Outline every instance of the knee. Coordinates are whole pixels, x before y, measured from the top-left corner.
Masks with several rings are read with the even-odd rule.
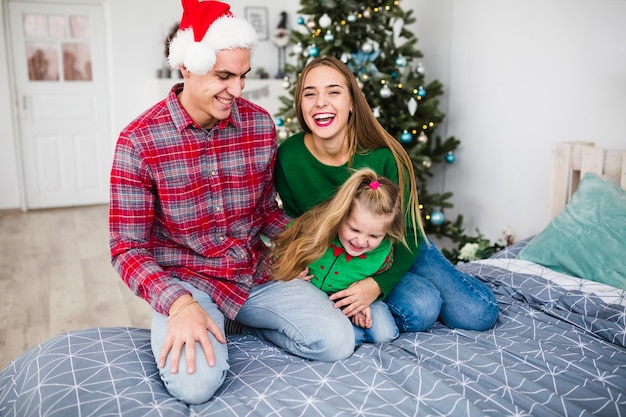
[[[188,374],[184,368],[180,369],[178,373],[174,374],[165,371],[161,368],[161,378],[170,395],[187,404],[201,404],[209,401],[214,394],[224,381],[228,369],[224,369],[216,364],[214,367],[205,366],[198,369],[192,374]]]
[[[331,362],[345,359],[351,356],[355,348],[355,336],[354,329],[350,321],[345,317],[326,331],[320,333],[318,337],[309,344],[311,354],[309,359]]]
[[[434,286],[412,274],[407,274],[403,279],[387,298],[386,301],[396,321],[397,326],[401,332],[416,332],[423,331],[431,327],[437,320],[441,311],[442,303],[442,299],[440,293]]]
[[[449,327],[459,329],[481,331],[487,330],[493,327],[499,315],[499,307],[496,300],[482,299],[468,300],[461,305],[456,305],[452,304],[443,306],[441,314],[441,321]]]

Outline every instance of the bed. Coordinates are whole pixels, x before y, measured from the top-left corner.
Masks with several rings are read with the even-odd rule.
[[[553,148],[552,198],[550,203],[551,221],[542,232],[511,245],[488,259],[461,264],[457,267],[472,274],[489,284],[497,296],[501,313],[494,328],[484,332],[453,330],[438,323],[427,332],[403,334],[394,342],[360,346],[350,358],[334,363],[314,362],[295,357],[250,336],[230,336],[228,344],[231,368],[223,385],[209,402],[191,407],[171,398],[161,383],[150,346],[150,331],[142,328],[96,328],[72,331],[48,340],[16,357],[0,374],[0,417],[56,416],[168,416],[264,416],[626,416],[626,279],[624,255],[626,251],[626,152],[606,151],[588,144],[558,143]],[[607,256],[580,263],[580,253],[591,249]],[[580,235],[574,240],[567,230]]]

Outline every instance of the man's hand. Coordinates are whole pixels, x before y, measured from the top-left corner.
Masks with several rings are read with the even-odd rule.
[[[212,344],[206,330],[212,333],[218,342],[226,344],[226,339],[217,325],[198,303],[193,301],[188,294],[177,299],[171,306],[168,321],[168,332],[158,361],[160,369],[165,366],[168,355],[171,351],[171,370],[174,374],[178,372],[180,358],[183,348],[185,348],[187,373],[195,373],[195,363],[196,359],[195,342],[200,342],[209,366],[215,366],[215,358]]]

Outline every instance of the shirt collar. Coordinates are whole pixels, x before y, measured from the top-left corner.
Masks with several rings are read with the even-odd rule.
[[[189,126],[193,126],[199,129],[203,128],[195,124],[189,115],[184,109],[176,96],[182,92],[184,84],[182,83],[178,83],[172,87],[166,99],[168,108],[172,116],[173,122],[179,132],[181,132]],[[241,116],[238,107],[238,98],[233,103],[230,115],[225,119],[219,121],[215,126],[222,131],[230,122],[236,128],[241,126]]]
[[[345,252],[345,256],[347,263],[355,257],[349,254],[348,254],[343,246],[341,246],[341,243],[337,241],[333,242],[335,243],[331,243],[331,247],[333,248],[333,253],[336,258]],[[364,253],[360,255],[357,257],[361,259],[366,259],[366,253]]]

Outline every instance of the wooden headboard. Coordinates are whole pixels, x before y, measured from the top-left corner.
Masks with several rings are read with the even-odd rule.
[[[560,142],[553,145],[552,154],[552,184],[549,211],[550,220],[557,215],[566,205],[575,191],[582,176],[588,172],[592,172],[599,176],[610,180],[626,191],[626,151],[610,150],[595,147],[593,142]]]

